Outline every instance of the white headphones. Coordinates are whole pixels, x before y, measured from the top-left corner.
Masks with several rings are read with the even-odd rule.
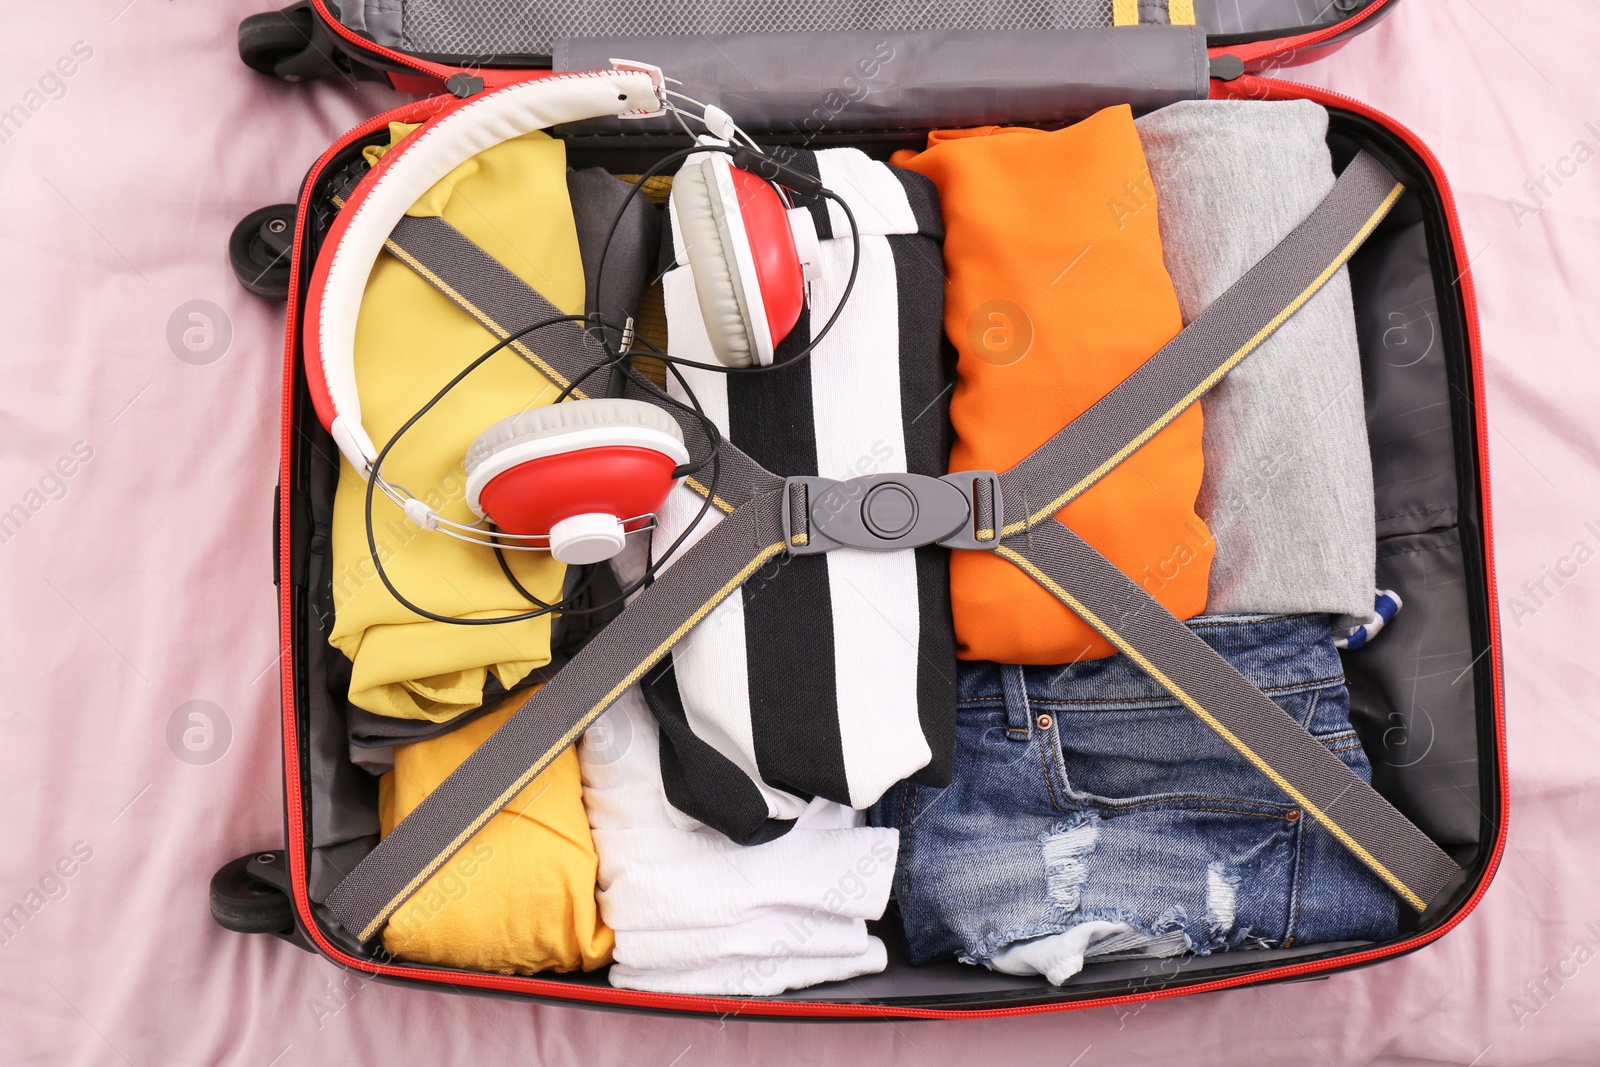
[[[681,430],[669,413],[642,401],[609,398],[571,401],[555,407],[524,412],[489,427],[467,451],[468,503],[480,519],[492,515],[497,531],[451,522],[399,487],[385,481],[375,467],[380,452],[363,426],[353,358],[357,315],[371,271],[391,231],[417,199],[462,162],[502,142],[552,125],[611,115],[649,116],[663,112],[656,82],[648,71],[616,70],[539,77],[476,97],[439,114],[385,155],[369,179],[359,185],[332,225],[309,287],[305,344],[308,383],[318,416],[352,466],[398,504],[412,523],[466,540],[509,548],[547,548],[564,563],[595,563],[621,551],[626,533],[654,515],[675,482],[674,469],[690,461]]]
[[[611,70],[539,77],[468,99],[435,117],[385,155],[368,179],[357,186],[329,229],[309,287],[304,341],[308,382],[316,412],[342,453],[363,476],[370,476],[378,451],[362,424],[354,361],[356,323],[367,281],[390,233],[417,200],[458,165],[504,141],[557,124],[632,113],[641,117],[663,113],[663,104],[648,70]]]
[[[304,343],[307,377],[315,409],[344,457],[419,526],[490,547],[549,550],[565,564],[595,563],[621,552],[627,533],[641,529],[656,515],[689,458],[678,422],[665,410],[644,401],[616,398],[579,399],[519,414],[487,428],[467,450],[467,502],[481,522],[470,525],[449,521],[377,471],[379,450],[362,424],[354,364],[356,322],[368,278],[394,226],[425,192],[464,161],[504,141],[561,123],[607,116],[645,119],[670,112],[682,124],[686,116],[668,98],[677,96],[658,67],[613,59],[614,70],[539,76],[450,105],[390,150],[353,192],[328,232],[308,289]],[[820,243],[808,209],[790,207],[772,182],[754,168],[811,182],[766,157],[721,109],[694,102],[709,133],[678,172],[671,201],[715,356],[730,369],[772,365],[777,345],[796,326],[820,260]]]

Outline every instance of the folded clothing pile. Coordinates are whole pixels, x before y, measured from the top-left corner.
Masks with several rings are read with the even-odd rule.
[[[384,927],[383,945],[391,955],[410,960],[498,973],[529,974],[544,970],[594,970],[610,962],[613,938],[600,918],[594,894],[598,861],[583,802],[577,753],[569,750],[559,757],[488,823],[440,870],[430,877]],[[520,707],[524,697],[516,695],[455,730],[430,739],[395,746],[393,770],[380,778],[380,828],[385,836]]]
[[[335,622],[329,640],[350,660],[349,702],[358,708],[400,719],[446,722],[518,686],[552,657],[548,616],[493,627],[452,625],[419,617],[393,597],[376,573],[364,516],[367,482],[343,460],[331,530]],[[566,313],[584,308],[584,270],[567,189],[564,141],[536,132],[495,145],[459,166],[421,197],[407,214],[442,217]],[[495,342],[493,336],[398,258],[382,254],[372,270],[360,308],[355,341],[355,365],[365,426],[376,442],[386,442],[448,379]],[[465,500],[464,456],[482,428],[527,408],[552,402],[559,391],[533,367],[511,354],[491,360],[465,379],[385,460],[385,474],[452,522],[476,522]],[[372,502],[372,530],[379,562],[405,597],[439,614],[468,618],[504,614],[528,608],[488,550],[411,525],[396,505],[379,493]],[[545,553],[512,552],[509,565],[524,587],[544,601],[559,597],[566,568]],[[416,127],[394,124],[390,143],[397,143]]]
[[[385,929],[385,948],[403,958],[506,973],[610,967],[613,985],[655,992],[760,996],[882,970],[887,952],[866,927],[896,894],[913,963],[948,957],[1062,983],[1089,961],[1394,936],[1399,916],[1390,891],[1200,721],[1019,570],[985,552],[843,550],[777,562],[721,605],[415,896]],[[775,473],[831,476],[1008,468],[1120,382],[1306,217],[1333,182],[1323,109],[1307,103],[1192,102],[1134,118],[1121,106],[1055,133],[995,128],[937,133],[897,169],[847,149],[783,154],[850,202],[861,230],[859,280],[834,332],[796,367],[748,376],[683,369],[695,399],[733,442]],[[1365,615],[1373,601],[1373,497],[1349,282],[1342,271],[1211,393],[1058,514],[1365,778],[1371,770],[1353,730],[1335,637],[1338,615]],[[549,624],[471,629],[418,621],[372,580],[338,586],[335,643],[352,659],[353,724],[395,749],[380,795],[385,834],[503,721],[554,656]],[[537,287],[561,307],[577,306],[624,186],[599,173],[566,178],[575,212],[540,213]],[[358,335],[358,372],[379,434],[419,406],[439,363],[393,382],[394,303],[443,299],[411,274],[373,273],[380,300]],[[822,273],[779,361],[810,340],[837,305],[855,249],[838,208],[802,198],[822,237]],[[495,169],[547,183],[564,172],[560,155],[534,137],[504,162],[487,152],[420,201],[417,210],[451,213],[462,188]],[[508,373],[440,418],[444,436],[494,421],[493,405],[544,403],[555,391],[529,367],[507,360]],[[443,538],[381,539],[384,564],[422,598],[466,560],[424,553],[485,553]],[[689,270],[673,264],[662,277],[673,354],[714,363]],[[337,573],[369,574],[354,472],[344,471],[334,525]],[[670,496],[651,542],[660,554],[694,521],[707,530],[721,515],[685,486]],[[481,330],[446,302],[433,338],[463,362],[487,345]],[[492,582],[457,592],[464,614],[521,609],[489,556]],[[515,563],[527,588],[552,600],[570,575],[540,556]],[[941,322],[960,359],[947,430]],[[641,537],[613,565],[622,585],[641,575],[647,546]],[[520,251],[494,245],[462,214],[457,226],[515,271]],[[638,219],[622,233],[641,242],[621,262],[643,264],[655,235]],[[402,477],[428,485],[437,437]],[[645,275],[630,265],[620,306],[637,309]],[[662,255],[670,265],[681,236],[672,224]]]
[[[953,784],[943,791],[906,782],[873,809],[873,822],[903,832],[896,893],[913,963],[951,955],[1001,971],[1067,981],[1086,961],[1394,936],[1399,918],[1393,893],[1131,660],[1061,645],[972,578],[990,579],[981,553],[957,553],[951,569],[963,658],[985,651],[1010,664],[963,663]],[[1028,442],[1048,436],[1164,342],[1173,324],[1145,336],[1140,352],[1117,347],[1137,337],[1131,323],[1088,315],[1057,291],[1098,252],[1143,253],[1142,289],[1105,297],[1111,306],[1143,296],[1157,312],[1175,299],[1191,322],[1309,214],[1334,184],[1324,108],[1307,102],[1185,102],[1137,120],[1116,108],[1060,133],[1101,127],[1031,156],[994,150],[1041,140],[994,130],[931,136],[929,151],[907,161],[939,179],[949,227],[951,294],[947,326],[962,355],[952,469],[980,460],[1012,463],[1020,421],[1005,414],[1026,404],[1018,369],[1040,360],[1038,390],[1068,391],[1048,427],[1029,428]],[[1350,285],[1343,269],[1182,419],[1165,430],[1059,515],[1173,611],[1205,605],[1190,626],[1365,779],[1372,771],[1350,722],[1334,616],[1368,614],[1374,601],[1374,497]],[[1059,171],[1077,179],[1057,194],[1099,222],[1051,228],[1023,241],[998,189],[1025,188]],[[960,319],[960,308],[983,308],[988,277],[1015,278],[1033,349],[995,351]],[[1121,500],[1095,496],[1119,474],[1146,481]],[[1111,175],[1140,170],[1147,155],[1150,175],[1107,195]],[[954,143],[994,158],[939,158]],[[1145,555],[1129,551],[1134,534],[1154,531]],[[1111,273],[1081,284],[1114,287],[1132,277]],[[1060,276],[1042,283],[1040,263],[1063,263]],[[1110,344],[1090,331],[1115,328]],[[1166,269],[1149,271],[1152,249]]]
[[[385,836],[516,710],[559,661],[560,647],[578,623],[559,615],[483,628],[422,619],[399,602],[379,580],[366,540],[365,481],[346,465],[336,495],[333,538],[335,626],[329,641],[348,656],[331,681],[349,692],[348,726],[353,762],[380,773],[379,830]],[[384,949],[401,959],[501,973],[592,970],[610,963],[612,942],[595,900],[597,860],[582,800],[577,754],[567,751],[408,899],[383,930]],[[564,311],[580,310],[597,280],[599,253],[629,187],[600,170],[568,171],[564,142],[538,132],[502,143],[457,168],[420,199],[408,214],[443,219]],[[496,338],[398,258],[384,254],[368,282],[358,323],[356,364],[367,423],[382,440]],[[553,401],[559,390],[529,364],[508,352],[468,376],[386,460],[386,473],[448,518],[471,522],[461,461],[478,431],[505,415]],[[441,614],[470,618],[529,609],[488,549],[418,529],[380,494],[372,506],[378,560],[407,598]],[[609,265],[597,300],[609,319],[622,322],[637,308],[654,256],[659,220],[648,204],[639,201],[616,228],[616,262]],[[553,601],[579,577],[543,553],[507,552],[507,564],[526,589]],[[390,146],[416,128],[395,124]],[[531,196],[542,205],[537,213],[524,208]],[[387,149],[367,149],[371,164]]]
[[[680,813],[669,803],[661,774],[658,728],[637,687],[626,692],[584,736],[579,746],[585,801],[599,855],[600,914],[615,933],[615,960],[608,977],[614,986],[659,992],[759,996],[880,971],[887,961],[884,944],[866,931],[866,920],[880,917],[886,905],[895,863],[897,831],[863,826],[864,814],[825,800],[814,800],[798,813],[789,834],[764,844],[743,847]]]
[[[933,132],[925,152],[896,152],[894,162],[928,176],[937,184],[947,230],[945,331],[959,354],[959,379],[949,410],[956,435],[949,470],[1006,470],[1020,461],[1128,376],[1181,329],[1178,302],[1163,262],[1156,207],[1131,110],[1123,104],[1056,132],[997,127]],[[1202,477],[1202,412],[1191,407],[1058,513],[1059,518],[1135,580],[1171,568],[1171,577],[1149,592],[1181,619],[1204,610],[1212,542],[1194,508]],[[1027,664],[1061,663],[1112,654],[1110,644],[1024,572],[991,552],[955,552],[951,559],[951,595],[961,658]],[[1008,501],[1009,518],[1049,503],[1044,499]]]
[[[743,844],[767,840],[788,830],[816,797],[864,809],[894,782],[920,772],[924,781],[947,781],[954,708],[954,650],[944,549],[890,552],[844,549],[817,556],[784,558],[753,578],[675,646],[666,667],[646,682],[646,696],[662,727],[662,772],[671,803]],[[846,479],[883,471],[944,474],[948,441],[944,404],[949,385],[941,349],[940,322],[943,284],[938,207],[931,182],[848,149],[782,153],[787,164],[814,175],[849,204],[860,231],[860,263],[853,291],[833,329],[802,362],[758,374],[725,374],[683,367],[694,395],[725,436],[774,473]],[[820,275],[811,284],[811,307],[776,351],[778,362],[810,342],[839,304],[856,250],[844,212],[820,197],[796,201],[810,210],[821,240]],[[662,278],[671,352],[680,358],[715,364],[690,269],[677,265]],[[670,496],[654,536],[661,555],[702,512],[703,498],[682,486]],[[665,260],[683,241],[673,212]],[[690,540],[712,528],[722,515],[710,509]]]

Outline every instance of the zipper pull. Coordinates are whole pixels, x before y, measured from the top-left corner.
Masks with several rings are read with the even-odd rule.
[[[485,90],[485,80],[481,77],[462,70],[445,80],[445,87],[451,94],[460,99],[466,99]]]
[[[1209,64],[1209,78],[1226,82],[1231,82],[1245,73],[1245,65],[1243,60],[1235,54],[1225,53],[1211,58]]]

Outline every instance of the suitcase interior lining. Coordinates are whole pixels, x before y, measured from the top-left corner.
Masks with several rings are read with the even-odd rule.
[[[1454,280],[1459,275],[1440,194],[1417,155],[1385,127],[1349,113],[1331,110],[1329,141],[1339,168],[1360,148],[1378,155],[1409,187],[1400,204],[1350,263],[1361,346],[1378,505],[1380,579],[1401,590],[1406,606],[1395,623],[1367,648],[1345,656],[1355,723],[1373,763],[1378,789],[1469,868],[1470,876],[1445,906],[1430,909],[1421,929],[1447,922],[1478,884],[1489,858],[1477,845],[1495,836],[1489,814],[1499,807],[1492,671],[1483,663],[1491,632],[1473,391],[1464,305]],[[343,694],[349,669],[326,642],[332,615],[329,539],[338,454],[313,414],[303,373],[297,375],[291,478],[291,534],[296,710],[306,817],[301,828],[310,849],[310,899],[319,902],[377,841],[376,780],[348,761]],[[1063,987],[1049,987],[1042,978],[1015,978],[952,962],[914,969],[898,958],[893,912],[878,928],[891,949],[885,973],[785,994],[775,1000],[875,1002],[902,1007],[978,1008],[1115,995],[1259,971],[1286,961],[1334,957],[1372,947],[1363,943],[1230,952],[1207,957],[1092,963]],[[576,166],[603,164],[620,173],[636,167],[644,148],[586,136],[570,142],[569,160]],[[325,200],[335,173],[359,158],[360,143],[324,171],[312,197],[304,264],[310,264],[335,209]],[[909,140],[901,133],[866,145],[878,156]],[[540,975],[555,981],[604,983],[604,971],[589,975]]]
[[[567,38],[622,35],[917,29],[1083,29],[1112,26],[1113,0],[833,0],[799,5],[780,0],[759,0],[731,5],[714,0],[660,6],[644,0],[557,0],[533,5],[522,0],[339,0],[329,4],[344,25],[384,46],[431,59],[493,58],[496,62],[549,56],[557,41]],[[1209,33],[1236,41],[1287,36],[1336,23],[1364,10],[1374,0],[1194,0],[1196,22]],[[1140,9],[1165,10],[1165,2],[1143,2]]]

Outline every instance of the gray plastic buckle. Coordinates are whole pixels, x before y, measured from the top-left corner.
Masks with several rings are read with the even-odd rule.
[[[966,471],[939,478],[905,473],[884,473],[841,481],[818,477],[793,477],[786,479],[783,515],[786,545],[791,555],[813,555],[841,547],[886,551],[937,544],[960,549],[991,550],[997,547],[1004,520],[998,476],[990,471]]]

